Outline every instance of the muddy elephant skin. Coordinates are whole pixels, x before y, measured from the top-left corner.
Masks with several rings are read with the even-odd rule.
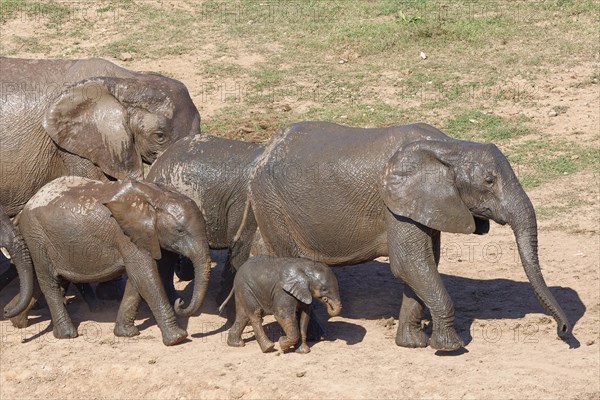
[[[295,348],[297,353],[306,353],[311,352],[307,344],[307,331],[311,310],[310,306],[314,298],[325,304],[329,315],[336,316],[340,314],[342,307],[336,277],[328,266],[308,259],[290,258],[281,258],[266,256],[257,256],[251,258],[240,267],[235,275],[233,291],[236,307],[236,319],[228,334],[228,346],[239,347],[246,345],[240,336],[247,325],[251,324],[262,352],[271,352],[274,348],[274,344],[267,336],[262,326],[262,316],[273,314],[285,333],[279,340],[281,351],[287,351],[300,340],[300,345]],[[297,310],[301,312],[300,325],[297,320]]]
[[[53,333],[58,338],[76,337],[77,333],[64,306],[60,284],[63,279],[73,282],[93,282],[106,281],[127,271],[128,278],[123,299],[118,313],[115,331],[116,336],[131,336],[140,334],[134,324],[135,315],[142,298],[148,303],[162,332],[164,344],[171,345],[181,342],[188,334],[176,324],[176,315],[189,316],[200,308],[206,293],[211,265],[203,218],[199,209],[192,200],[178,193],[151,183],[132,181],[101,182],[79,177],[61,177],[44,186],[26,205],[22,213],[20,224],[22,234],[30,251],[40,288],[49,306],[54,326]],[[181,300],[177,300],[174,311],[169,303],[159,277],[155,261],[161,257],[162,248],[188,257],[194,264],[196,276],[192,298],[188,308],[181,308]]]
[[[423,124],[367,129],[349,127],[325,122],[301,122],[284,128],[272,140],[256,163],[249,186],[252,209],[268,252],[281,257],[306,257],[330,265],[356,264],[382,256],[389,256],[392,273],[406,282],[395,343],[407,347],[430,347],[444,351],[452,351],[464,346],[454,327],[454,307],[438,273],[441,231],[468,234],[489,232],[489,220],[510,225],[514,233],[524,269],[538,299],[558,323],[558,336],[565,337],[571,329],[568,319],[542,277],[538,257],[536,214],[532,205],[505,156],[492,144],[481,144],[453,139],[431,126]],[[421,328],[422,310],[425,305],[432,314],[432,334],[429,338]]]
[[[245,224],[247,228],[235,243],[234,238],[241,224],[247,199],[247,189],[249,174],[254,162],[264,149],[263,145],[217,137],[197,135],[180,140],[163,153],[152,166],[146,178],[147,181],[164,184],[193,199],[202,211],[206,224],[209,244],[212,249],[230,249],[227,265],[223,272],[228,273],[232,268],[236,269],[248,259],[256,228],[253,215],[250,211]],[[188,272],[185,263],[170,263],[177,266],[177,275],[183,279],[192,279],[194,275]],[[164,276],[168,291],[172,291],[172,277]],[[166,265],[161,271],[166,271],[170,266]],[[218,300],[222,302],[227,293]]]
[[[25,204],[43,185],[60,176],[73,175],[102,180],[109,178],[141,178],[143,174],[143,162],[152,163],[159,154],[179,139],[199,132],[200,116],[185,87],[181,82],[153,73],[132,72],[103,59],[57,60],[43,60],[0,57],[0,158],[0,202],[5,216],[14,217],[20,212]],[[33,282],[33,277],[20,275],[21,282]]]

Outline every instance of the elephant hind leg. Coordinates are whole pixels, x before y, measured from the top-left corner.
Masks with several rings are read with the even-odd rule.
[[[77,331],[74,326],[67,311],[64,303],[63,288],[59,281],[51,277],[42,279],[40,285],[49,307],[51,314],[53,325],[53,333],[55,337],[59,339],[74,338],[78,336]]]
[[[288,351],[291,347],[296,345],[299,340],[299,330],[298,323],[295,312],[291,312],[291,316],[287,316],[275,315],[276,319],[283,329],[286,335],[279,338],[279,343],[280,347],[283,352]],[[305,323],[308,327],[308,318]]]
[[[236,301],[236,310],[235,321],[229,331],[227,339],[227,344],[232,347],[244,347],[245,344],[242,338],[242,333],[243,331],[250,321],[248,317],[245,309],[241,306],[240,301]]]

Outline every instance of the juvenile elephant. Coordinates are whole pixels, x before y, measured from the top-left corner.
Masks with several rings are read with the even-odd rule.
[[[14,217],[20,212],[25,204],[43,185],[60,176],[74,175],[103,180],[109,177],[118,179],[143,177],[143,162],[152,163],[159,154],[180,138],[199,133],[200,116],[185,87],[181,82],[153,73],[132,72],[103,59],[62,60],[37,60],[0,57],[0,84],[2,88],[0,122],[0,200],[5,216]],[[19,271],[19,278],[28,284],[33,281],[32,270]]]
[[[244,328],[250,323],[263,353],[274,350],[274,344],[267,336],[262,326],[262,316],[273,314],[287,336],[279,338],[279,344],[282,351],[286,351],[301,339],[301,344],[295,350],[299,353],[309,353],[310,349],[306,343],[308,323],[310,318],[312,297],[324,303],[330,316],[339,316],[342,307],[340,299],[337,279],[329,267],[321,263],[306,259],[294,258],[280,258],[265,256],[257,256],[251,258],[240,267],[235,275],[233,290],[221,306],[221,310],[234,294],[236,305],[236,319],[228,334],[228,346],[239,347],[246,345],[241,337]],[[301,312],[299,333],[297,317],[297,310]]]
[[[268,252],[281,257],[306,257],[331,265],[354,264],[389,255],[392,272],[406,283],[400,313],[396,344],[407,347],[430,347],[450,352],[464,346],[454,327],[454,307],[437,270],[440,254],[440,232],[485,233],[489,230],[489,220],[512,226],[524,269],[540,302],[557,321],[559,337],[567,335],[571,328],[565,313],[549,290],[541,274],[538,257],[536,216],[533,206],[514,173],[508,161],[496,146],[456,140],[429,125],[419,124],[372,129],[361,129],[323,122],[301,122],[287,127],[274,137],[258,160],[249,185],[251,206]],[[422,306],[427,306],[432,314],[433,332],[429,339],[421,328]]]
[[[197,136],[187,137],[177,142],[163,153],[152,166],[146,178],[147,181],[167,185],[186,195],[195,201],[202,211],[206,224],[209,244],[212,249],[231,249],[227,264],[237,268],[248,259],[256,225],[250,209],[246,223],[249,228],[234,244],[234,237],[241,223],[247,198],[247,187],[250,171],[254,162],[264,149],[263,145],[211,136]],[[192,279],[183,263],[177,271],[180,278]],[[172,281],[173,271],[166,275],[165,282],[168,291],[173,292]],[[164,266],[160,271],[167,271],[172,264]],[[229,266],[223,271],[230,271]],[[221,302],[225,296],[221,296]]]
[[[160,327],[165,345],[173,345],[183,340],[188,334],[178,327],[173,309],[169,303],[159,277],[155,261],[161,257],[161,248],[184,255],[194,262],[196,279],[191,302],[187,308],[182,308],[180,299],[175,304],[175,314],[188,317],[200,308],[206,293],[211,264],[202,215],[195,203],[187,197],[154,184],[133,181],[101,182],[79,177],[61,177],[44,186],[27,204],[22,212],[20,224],[22,234],[30,250],[39,284],[49,306],[54,326],[53,333],[58,338],[76,337],[77,333],[64,306],[60,284],[62,279],[74,282],[94,282],[108,280],[127,271],[128,277],[125,292],[118,314],[114,333],[118,336],[133,336],[140,332],[133,326],[137,309],[142,298],[148,303]]]

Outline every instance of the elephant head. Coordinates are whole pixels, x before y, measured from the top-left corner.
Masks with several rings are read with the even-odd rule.
[[[143,177],[143,169],[142,162],[152,163],[160,153],[173,143],[184,136],[193,135],[199,132],[200,116],[189,95],[188,91],[182,83],[159,75],[145,73],[133,78],[100,77],[83,80],[72,85],[62,92],[46,111],[43,120],[43,125],[50,138],[62,149],[89,160],[98,166],[105,174],[118,179],[130,178],[134,179]]]
[[[210,256],[204,220],[200,210],[194,201],[181,194],[150,183],[129,181],[119,185],[119,189],[110,199],[103,201],[104,205],[109,208],[113,216],[125,233],[138,247],[147,251],[156,260],[161,259],[161,248],[186,256],[193,262],[195,275],[194,289],[191,301],[187,308],[182,308],[182,302],[179,298],[175,304],[175,312],[180,316],[190,316],[200,308],[206,295],[211,266]]]
[[[509,224],[513,230],[524,269],[538,299],[558,323],[558,335],[562,337],[569,333],[571,328],[565,313],[549,290],[541,273],[538,257],[537,226],[535,211],[530,200],[520,184],[508,161],[495,145],[458,141],[424,140],[408,144],[395,153],[386,166],[381,192],[385,204],[391,212],[438,231],[461,233],[488,233],[490,219],[502,225]]]
[[[336,316],[340,314],[342,308],[337,279],[329,267],[321,263],[305,260],[301,262],[289,263],[283,271],[282,282],[282,289],[300,301],[306,304],[311,304],[313,297],[326,305],[327,311],[330,316]]]

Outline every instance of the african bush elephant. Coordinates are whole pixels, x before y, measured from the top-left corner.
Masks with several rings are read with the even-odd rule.
[[[541,274],[538,257],[537,226],[534,208],[505,157],[496,146],[456,140],[427,124],[417,124],[383,128],[363,129],[322,122],[301,122],[287,127],[274,137],[256,163],[249,185],[250,203],[268,252],[281,257],[306,257],[331,265],[355,264],[389,254],[392,273],[406,282],[395,343],[407,347],[430,347],[450,352],[464,346],[454,327],[454,307],[437,270],[440,254],[440,232],[469,233],[487,233],[490,220],[512,226],[524,269],[540,302],[557,321],[559,337],[567,335],[571,328],[564,312],[549,290]],[[429,339],[420,327],[423,305],[428,307],[432,316],[432,335]]]
[[[64,306],[60,284],[62,279],[74,282],[95,282],[111,279],[126,271],[129,276],[114,331],[117,336],[132,336],[139,333],[134,324],[137,309],[142,298],[148,303],[160,327],[165,345],[173,345],[183,340],[188,334],[177,326],[175,315],[189,316],[200,308],[206,293],[211,265],[209,251],[202,214],[194,202],[185,196],[154,184],[132,181],[102,182],[80,177],[61,177],[44,186],[26,205],[21,216],[21,232],[30,250],[39,284],[49,306],[54,326],[53,333],[58,338],[76,337],[77,333]],[[180,300],[176,301],[174,313],[160,281],[155,261],[161,257],[161,248],[184,255],[193,261],[196,277],[191,302],[187,308],[182,308]],[[27,308],[18,311],[28,312]]]
[[[295,350],[299,353],[311,352],[307,344],[307,330],[311,312],[311,305],[313,297],[325,304],[329,315],[336,316],[340,314],[342,309],[337,280],[330,268],[324,264],[307,259],[270,257],[262,255],[251,258],[240,267],[235,275],[233,290],[220,308],[221,311],[231,296],[235,295],[236,307],[236,319],[228,334],[228,346],[239,347],[246,345],[241,337],[244,329],[250,322],[262,352],[268,352],[274,350],[274,344],[267,336],[262,326],[262,316],[273,314],[285,333],[279,340],[281,350],[286,351],[301,339],[301,344]],[[298,309],[301,313],[299,333],[296,313]]]
[[[169,186],[193,199],[202,211],[206,224],[209,244],[212,249],[230,248],[230,256],[227,263],[237,269],[248,259],[256,225],[251,211],[247,219],[248,231],[232,245],[234,237],[241,223],[247,198],[247,187],[249,172],[254,162],[264,149],[263,145],[211,136],[187,137],[177,142],[163,153],[152,166],[145,180]],[[166,273],[164,279],[168,292],[174,291],[171,272],[170,279]],[[184,266],[177,272],[181,279],[185,275],[191,279]],[[161,271],[166,271],[170,266],[166,265]],[[229,267],[223,271],[230,271]],[[223,295],[219,302],[223,300]]]
[[[63,60],[35,60],[0,57],[1,112],[0,117],[0,201],[6,216],[15,217],[25,204],[43,185],[60,176],[75,175],[95,179],[118,178],[141,178],[143,174],[143,162],[152,163],[159,154],[180,138],[199,133],[200,117],[185,86],[180,82],[157,74],[133,72],[101,59]],[[20,279],[30,283],[32,278],[20,275]]]

